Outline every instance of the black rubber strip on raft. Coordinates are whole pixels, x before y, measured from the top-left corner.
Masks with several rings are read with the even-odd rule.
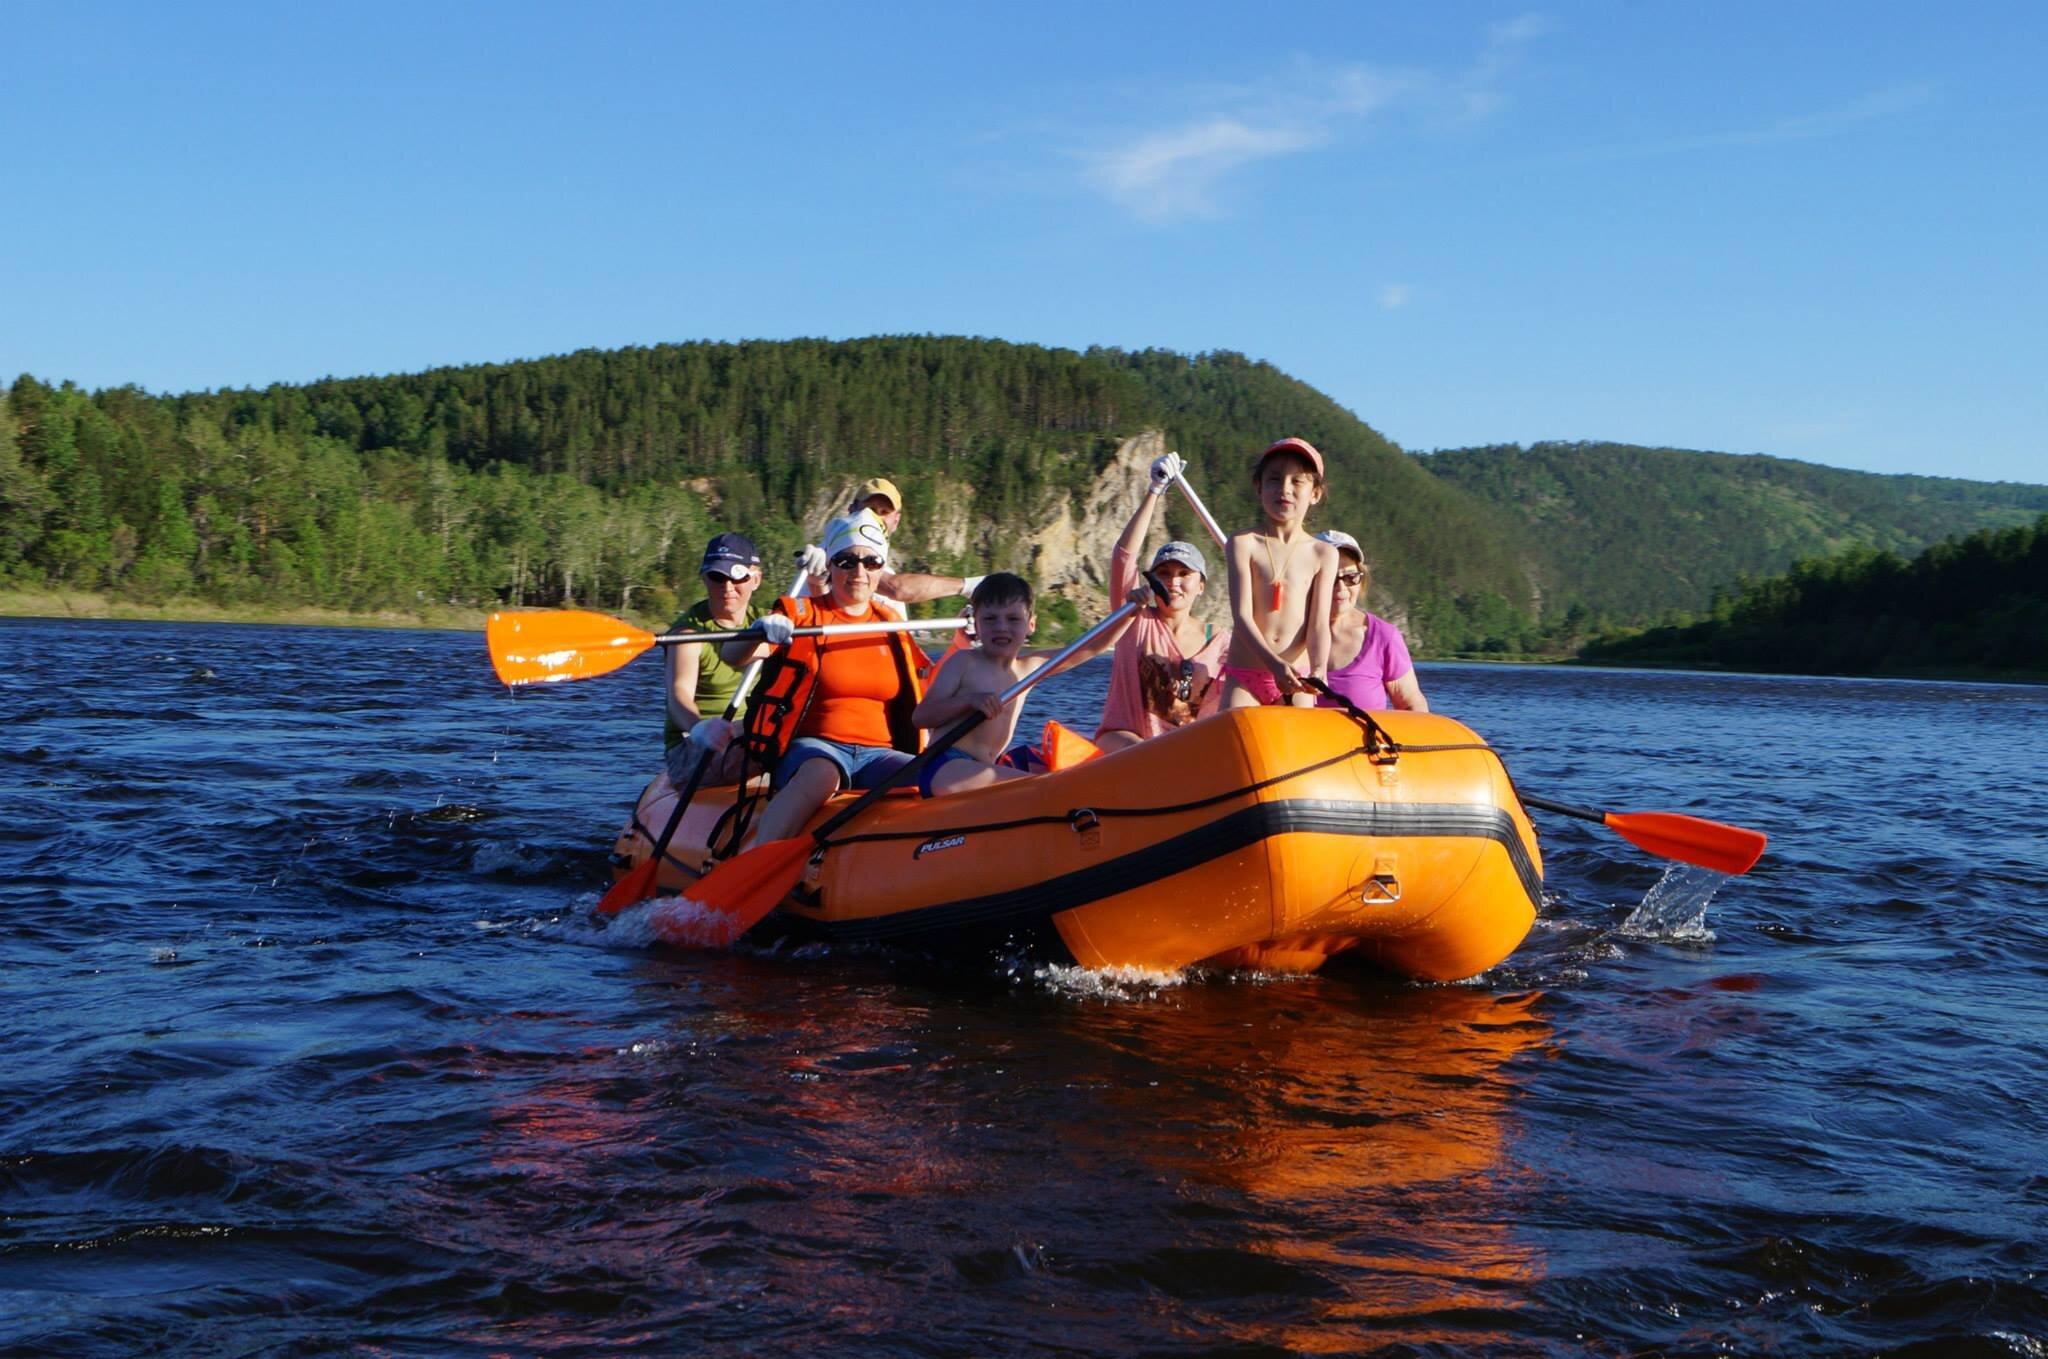
[[[1474,838],[1494,841],[1505,847],[1532,908],[1541,908],[1541,880],[1507,810],[1463,804],[1396,804],[1300,799],[1253,804],[1208,824],[1130,854],[1025,887],[856,921],[806,921],[830,938],[852,942],[900,942],[960,932],[978,935],[1034,918],[1040,919],[1127,891],[1286,833],[1317,833],[1376,838]]]

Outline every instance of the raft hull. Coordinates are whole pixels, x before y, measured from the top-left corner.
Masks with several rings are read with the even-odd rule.
[[[886,798],[836,835],[770,921],[832,940],[899,944],[948,952],[1023,949],[1094,966],[1173,970],[1194,964],[1307,972],[1338,953],[1356,953],[1400,975],[1443,982],[1472,976],[1503,960],[1526,937],[1541,897],[1541,860],[1536,838],[1497,756],[1461,723],[1431,714],[1374,714],[1398,749],[1373,754],[1361,723],[1340,711],[1256,708],[1228,712],[1067,770],[938,799]],[[735,801],[731,789],[701,789],[668,851],[659,879],[665,891],[686,891],[706,866],[705,846]],[[674,790],[657,777],[614,849],[621,873],[642,862],[673,806]]]

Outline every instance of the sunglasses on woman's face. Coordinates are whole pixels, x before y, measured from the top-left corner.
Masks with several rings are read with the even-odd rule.
[[[852,552],[845,552],[831,558],[831,565],[842,570],[864,569],[872,573],[880,571],[883,566],[883,559],[863,556]]]
[[[1334,577],[1338,583],[1355,587],[1361,582],[1363,573],[1357,570],[1341,571]]]

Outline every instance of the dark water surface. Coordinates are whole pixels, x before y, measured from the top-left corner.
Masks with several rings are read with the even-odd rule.
[[[1550,898],[1527,944],[1470,985],[1422,987],[1349,971],[1293,981],[950,968],[884,954],[656,954],[587,925],[612,835],[655,762],[659,667],[508,697],[474,635],[0,620],[0,1352],[30,1354],[1280,1355],[1285,1354],[2048,1355],[2048,689],[1439,665],[1423,671],[1434,704],[1492,738],[1529,792],[1622,810],[1683,810],[1768,829],[1773,849],[1748,878],[1674,877],[1598,827],[1544,819]],[[1090,723],[1103,672],[1093,667],[1035,693],[1032,712]]]

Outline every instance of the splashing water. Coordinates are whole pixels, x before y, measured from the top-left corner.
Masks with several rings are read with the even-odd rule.
[[[1667,865],[1662,875],[1618,929],[1621,934],[1635,938],[1702,943],[1712,942],[1716,936],[1705,924],[1707,907],[1722,885],[1731,879],[1726,875],[1706,868],[1675,862]]]
[[[1186,984],[1185,973],[1130,966],[1117,966],[1092,969],[1076,965],[1042,964],[1033,971],[1033,978],[1051,993],[1113,1002],[1144,998]]]

